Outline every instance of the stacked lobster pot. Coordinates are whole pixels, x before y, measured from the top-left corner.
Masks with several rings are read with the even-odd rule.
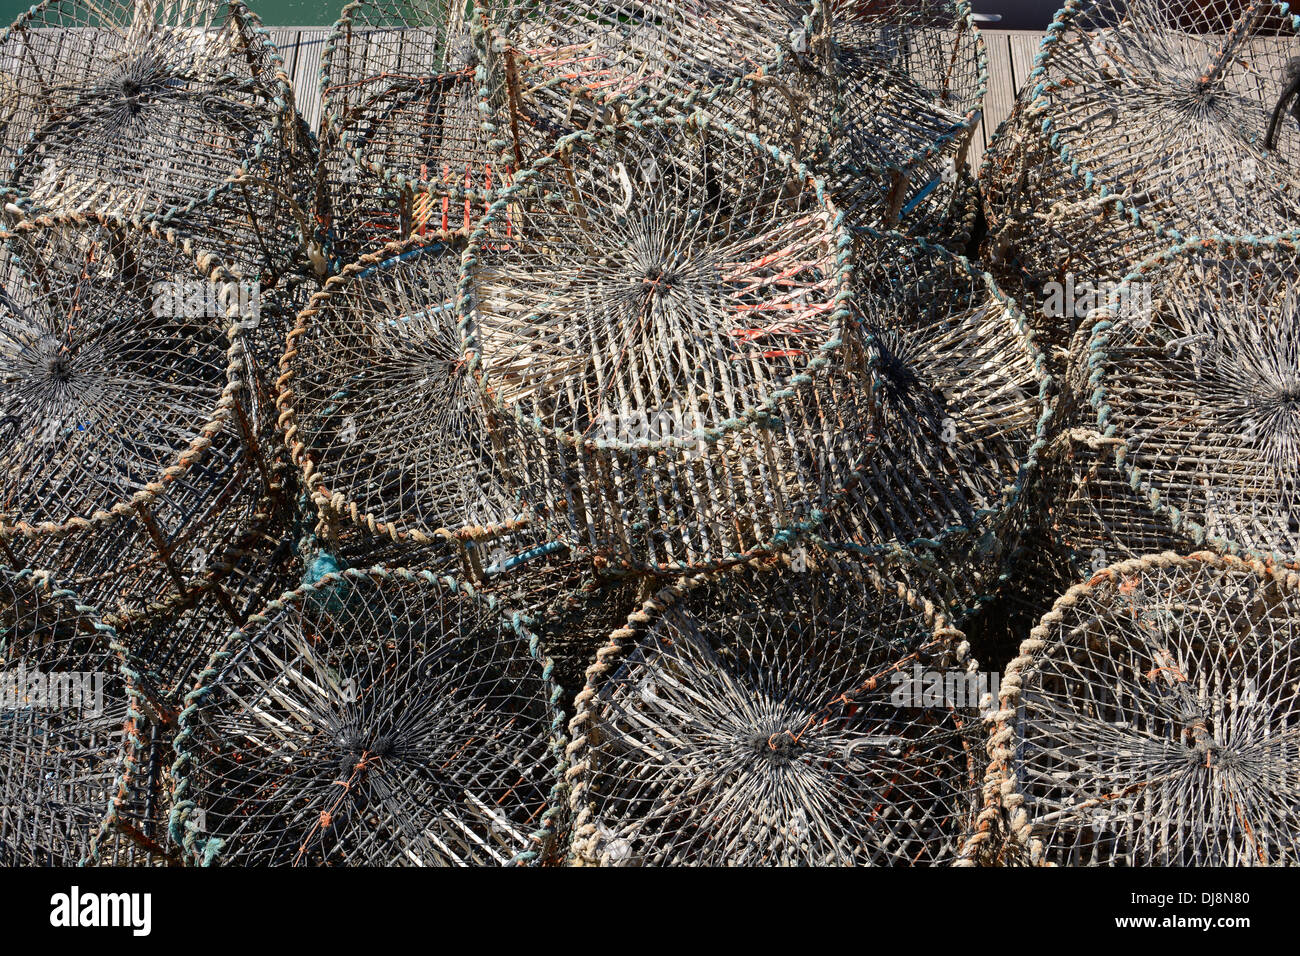
[[[1087,313],[1076,290],[1115,286],[1135,265],[1183,238],[1216,234],[1270,235],[1295,229],[1300,217],[1300,124],[1281,108],[1294,72],[1289,56],[1300,22],[1281,5],[1264,1],[1185,4],[1171,0],[1068,0],[1052,23],[1014,112],[986,156],[981,177],[988,227],[984,253],[1009,293],[1026,304],[1051,301],[1052,290],[1067,289],[1070,308],[1056,303],[1030,313],[1054,369],[1063,370],[1072,336]]]
[[[99,4],[52,0],[35,5],[0,35],[5,76],[0,98],[0,299],[4,504],[0,519],[0,565],[15,582],[5,597],[7,663],[102,680],[94,702],[34,708],[5,697],[5,727],[44,722],[49,759],[76,748],[55,741],[54,725],[87,735],[86,752],[102,754],[96,765],[78,764],[64,782],[55,761],[44,778],[70,787],[62,798],[39,792],[21,798],[69,808],[67,821],[41,820],[42,836],[0,826],[0,855],[25,862],[175,863],[182,852],[167,836],[172,737],[192,679],[205,665],[216,640],[297,579],[292,510],[295,479],[276,429],[276,368],[295,314],[324,264],[309,222],[314,140],[296,111],[280,56],[257,19],[241,3],[148,1]],[[75,629],[104,637],[97,643],[44,638],[40,621],[24,610],[32,601],[85,618]],[[40,759],[6,764],[0,788],[19,799]]]

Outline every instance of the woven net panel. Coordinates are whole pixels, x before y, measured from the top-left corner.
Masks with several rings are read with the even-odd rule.
[[[987,80],[987,54],[967,4],[941,0],[892,0],[888,2],[843,2],[831,4],[832,57],[825,69],[830,81],[824,110],[832,116],[831,149],[824,162],[833,193],[854,225],[894,226],[909,234],[943,238],[949,231],[948,219],[962,220],[962,169],[968,143],[980,119]]]
[[[1100,428],[1124,442],[1126,481],[1180,532],[1222,550],[1246,549],[1291,559],[1300,552],[1300,325],[1300,302],[1292,282],[1300,255],[1293,241],[1222,240],[1190,243],[1145,264],[1113,294],[1106,309],[1113,321],[1099,324],[1090,344],[1088,360],[1095,389],[1090,397]]]
[[[982,763],[977,708],[901,706],[893,673],[910,680],[915,665],[967,674],[961,634],[898,596],[841,569],[728,573],[683,595],[678,587],[661,593],[614,635],[600,657],[608,672],[584,689],[574,724],[574,852],[580,861],[605,865],[922,865],[948,862],[972,814]]]
[[[3,514],[0,518],[0,557],[13,568],[49,568],[106,611],[142,607],[198,585],[223,554],[266,518],[277,472],[264,429],[272,420],[245,386],[246,366],[238,323],[224,314],[217,296],[231,285],[227,273],[204,274],[177,244],[155,233],[105,220],[77,219],[0,235],[0,321],[5,329],[0,350],[3,410]],[[176,289],[212,290],[213,309],[171,309],[158,307]]]
[[[529,505],[544,514],[555,534],[616,564],[650,570],[717,565],[766,547],[784,527],[819,520],[871,449],[865,358],[848,310],[848,240],[818,189],[774,155],[714,126],[650,122],[602,138],[578,136],[522,177],[482,225],[461,270],[469,368],[478,377]]]
[[[554,802],[559,769],[556,696],[543,663],[533,655],[528,635],[514,628],[492,601],[430,573],[373,570],[325,577],[314,586],[284,595],[217,656],[181,722],[178,803],[172,822],[199,860],[241,865],[483,865],[536,862],[551,851]]]
[[[1008,669],[999,721],[1006,743],[992,751],[1013,839],[1036,865],[1231,866],[1294,864],[1298,849],[1294,765],[1300,740],[1297,736],[1297,580],[1295,575],[1200,552],[1187,559],[1168,554],[1118,564],[1069,591],[1034,631]]]
[[[303,469],[307,488],[322,511],[340,515],[371,532],[428,541],[439,529],[500,524],[518,514],[507,461],[491,435],[481,395],[463,357],[455,307],[460,248],[414,239],[402,246],[394,245],[347,266],[300,314],[292,348],[284,356],[280,404],[294,454]]]
[[[0,570],[0,730],[5,758],[0,764],[0,864],[7,866],[75,866],[88,855],[93,838],[110,817],[110,803],[117,792],[118,761],[125,744],[129,697],[113,648],[114,636],[71,592],[60,589],[46,577]]]
[[[1008,533],[1009,505],[1047,425],[1042,394],[1047,377],[1025,319],[986,274],[946,251],[898,234],[859,233],[854,302],[871,360],[871,390],[881,410],[880,438],[882,453],[872,458],[850,493],[850,505],[833,514],[816,534],[828,542],[866,548],[931,541],[962,534],[972,546],[987,532]]]
[[[329,197],[329,233],[336,257],[353,258],[414,234],[468,232],[485,207],[485,198],[509,183],[509,169],[497,163],[499,148],[491,145],[480,110],[479,58],[465,4],[441,0],[351,3],[333,29],[322,63],[323,145],[317,187]],[[495,17],[506,3],[475,4],[477,17]]]

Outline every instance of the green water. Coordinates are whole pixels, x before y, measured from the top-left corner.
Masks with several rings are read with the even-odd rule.
[[[248,6],[269,26],[330,26],[336,21],[346,0],[333,0],[324,4],[318,0],[247,0]],[[0,0],[0,24],[9,25],[21,14],[31,7],[31,0]]]

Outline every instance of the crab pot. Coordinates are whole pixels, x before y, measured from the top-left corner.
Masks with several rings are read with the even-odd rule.
[[[480,865],[538,863],[553,855],[563,722],[548,665],[537,656],[535,642],[493,599],[432,572],[376,569],[330,574],[271,603],[211,659],[192,708],[182,714],[173,831],[196,862],[238,865]]]
[[[896,549],[931,555],[953,578],[964,580],[965,604],[990,588],[1008,553],[1034,517],[1018,504],[1028,488],[1052,418],[1046,395],[1051,381],[1024,317],[987,274],[943,249],[893,233],[858,232],[853,305],[869,358],[869,391],[879,411],[878,451],[849,485],[846,504],[809,533],[827,546],[861,552]]]
[[[479,52],[474,42],[475,20],[467,20],[465,5],[445,0],[364,0],[346,5],[326,44],[321,73],[323,114],[321,161],[317,171],[318,219],[324,224],[335,259],[344,263],[411,236],[467,234],[483,211],[486,198],[508,185],[511,169],[498,163],[480,108]],[[492,4],[475,4],[480,17],[492,16]]]
[[[978,806],[982,762],[978,696],[966,698],[978,680],[962,636],[934,607],[871,566],[827,561],[798,570],[791,563],[732,570],[664,588],[609,637],[576,704],[570,777],[574,817],[573,862],[591,865],[935,865],[952,861]]]
[[[318,293],[300,315],[282,364],[279,399],[282,425],[309,494],[324,517],[344,521],[371,534],[426,545],[450,528],[496,527],[516,520],[522,510],[510,465],[490,428],[484,402],[464,359],[454,304],[463,244],[415,239],[388,246],[347,266]]]
[[[235,276],[205,258],[196,262],[171,235],[110,220],[83,217],[28,223],[0,236],[4,379],[4,511],[0,518],[0,559],[11,569],[45,568],[109,614],[137,613],[209,585],[227,565],[226,555],[241,548],[275,517],[283,476],[276,460],[270,411],[252,379],[238,311]],[[175,296],[188,289],[202,290],[202,307],[177,306]]]
[[[1182,244],[1142,264],[1110,296],[1079,361],[1088,374],[1088,403],[1101,441],[1111,444],[1130,498],[1137,498],[1177,535],[1224,552],[1252,552],[1292,561],[1300,554],[1300,305],[1294,283],[1300,248],[1288,239],[1211,239]]]
[[[230,266],[272,288],[294,270],[305,239],[314,145],[297,113],[283,64],[260,21],[240,2],[157,0],[116,0],[107,4],[43,0],[0,35],[0,59],[22,65],[11,81],[17,105],[2,144],[9,199],[30,216],[92,209],[137,221],[164,223],[188,234]]]
[[[149,855],[141,845],[126,839],[115,824],[130,817],[131,796],[121,784],[121,771],[130,752],[131,726],[141,715],[127,682],[114,630],[100,621],[94,610],[42,572],[0,570],[0,729],[5,757],[0,766],[0,863],[6,866],[73,866],[96,857],[102,847],[113,845],[120,860],[132,863]]]
[[[1300,213],[1297,195],[1300,130],[1287,37],[1294,41],[1299,21],[1282,3],[1191,4],[1172,0],[1073,0],[1059,11],[1042,45],[1031,80],[988,158],[982,178],[989,226],[987,257],[1001,260],[1026,288],[1039,295],[1048,281],[1119,282],[1135,264],[1179,239],[1216,233],[1266,235],[1293,229]],[[1078,316],[1041,317],[1044,342],[1067,346]]]
[[[779,155],[707,122],[647,121],[600,135],[577,134],[521,176],[483,221],[463,256],[458,306],[465,328],[467,366],[483,392],[489,422],[526,501],[554,535],[613,568],[663,572],[721,566],[770,547],[793,525],[820,521],[872,447],[866,353],[849,309],[850,240],[818,184]]]
[[[1295,822],[1296,688],[1300,675],[1298,578],[1294,572],[1201,551],[1186,558],[1168,553],[1118,563],[1069,589],[1031,633],[1001,683],[1001,708],[992,727],[986,812],[968,858],[1005,863],[1082,866],[1226,866],[1295,865],[1300,842]]]

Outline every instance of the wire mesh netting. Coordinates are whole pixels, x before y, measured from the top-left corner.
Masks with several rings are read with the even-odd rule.
[[[1182,235],[1279,233],[1294,228],[1300,212],[1296,197],[1300,126],[1285,108],[1294,97],[1292,60],[1298,20],[1282,4],[1191,0],[1142,0],[1138,2],[1067,2],[1051,27],[1016,111],[987,157],[983,177],[990,232],[989,256],[1002,259],[1011,278],[1038,296],[1048,281],[1064,282],[1068,273],[1093,282],[1118,282],[1131,267]],[[1075,317],[1068,315],[1043,320],[1043,332],[1057,347],[1068,344]]]
[[[1036,864],[1085,865],[1228,866],[1295,864],[1299,847],[1293,767],[1299,755],[1297,686],[1300,664],[1296,631],[1300,606],[1295,573],[1202,552],[1183,559],[1170,553],[1117,564],[1070,590],[1036,628],[1008,668],[994,734],[992,796],[1005,810],[1010,845],[1004,857]]]
[[[577,701],[572,733],[573,851],[579,862],[607,865],[917,865],[950,862],[978,803],[983,735],[976,698],[965,701],[966,684],[976,675],[960,632],[904,588],[840,564],[809,565],[800,571],[788,564],[764,570],[732,571],[664,589],[612,634]],[[920,673],[941,674],[935,699],[922,700]],[[944,698],[944,677],[963,699]]]
[[[1295,282],[1300,251],[1292,240],[1200,240],[1173,248],[1139,267],[1112,295],[1094,330],[1085,359],[1092,387],[1089,397],[1099,430],[1123,444],[1123,474],[1129,493],[1121,500],[1142,500],[1176,533],[1222,550],[1248,550],[1290,559],[1300,555],[1300,303]],[[1115,523],[1122,538],[1128,522]]]
[[[1029,480],[1051,418],[1045,403],[1049,378],[1023,315],[984,272],[945,250],[898,235],[858,230],[854,306],[869,355],[870,389],[880,413],[877,424],[881,453],[872,457],[848,492],[848,502],[811,533],[827,544],[859,550],[953,543],[942,560],[956,573],[969,577],[968,587],[978,590],[1000,569],[1002,546],[1013,542],[1031,515],[1012,505]]]
[[[490,433],[482,399],[464,359],[454,304],[462,246],[413,239],[402,245],[394,244],[347,266],[300,314],[292,345],[283,358],[279,400],[287,436],[317,506],[328,514],[343,515],[371,532],[426,541],[440,529],[495,525],[514,518],[520,509],[507,462]]]
[[[531,637],[489,598],[430,572],[374,569],[327,576],[272,603],[214,657],[180,722],[177,797],[172,826],[198,861],[250,865],[474,865],[537,862],[552,854],[563,723],[548,665],[537,657]]]
[[[5,758],[0,763],[0,863],[5,866],[76,865],[89,855],[93,839],[109,824],[111,803],[117,794],[119,763],[127,743],[126,726],[131,701],[115,650],[115,635],[72,592],[60,588],[45,575],[0,570],[0,736]]]
[[[400,0],[382,3],[366,1],[348,4],[328,39],[322,63],[323,130],[317,204],[324,216],[335,256],[347,261],[390,241],[399,241],[414,235],[468,233],[486,206],[486,199],[509,182],[510,168],[497,162],[501,147],[492,145],[480,108],[479,54],[472,27],[495,14],[506,3],[475,3],[473,14],[455,0]]]
[[[653,570],[716,566],[766,547],[790,525],[818,521],[871,450],[865,355],[849,310],[849,239],[817,185],[772,152],[709,124],[648,121],[603,136],[577,135],[523,174],[483,221],[463,261],[459,308],[464,317],[468,366],[487,396],[489,423],[499,432],[528,504],[544,515],[554,533],[616,565]]]
[[[238,316],[231,314],[234,278],[220,269],[206,271],[164,234],[107,220],[81,218],[27,225],[0,236],[0,325],[0,376],[3,380],[3,512],[0,516],[0,556],[12,569],[49,568],[106,611],[143,607],[199,585],[224,552],[268,517],[278,475],[265,432],[272,418],[250,390]],[[205,308],[167,308],[174,297],[198,289]]]
[[[828,117],[829,154],[822,160],[834,198],[847,211],[851,225],[894,226],[910,234],[946,239],[960,246],[968,237],[965,153],[982,112],[988,72],[987,54],[967,3],[948,0],[890,0],[884,3],[837,0],[826,5],[823,15],[829,15],[827,62],[819,66],[827,81],[809,84],[814,116]]]

